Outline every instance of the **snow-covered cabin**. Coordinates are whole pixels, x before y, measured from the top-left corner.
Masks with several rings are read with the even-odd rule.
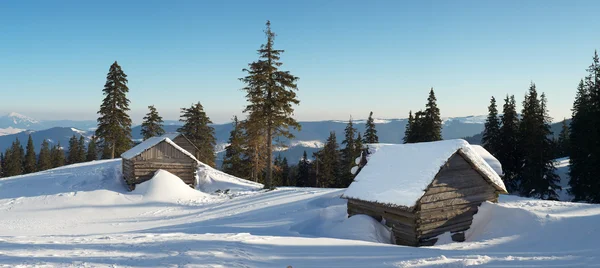
[[[196,173],[200,163],[192,154],[174,142],[167,136],[149,138],[121,155],[122,161],[123,174],[125,181],[131,190],[135,189],[135,185],[151,179],[157,170],[162,169],[167,171],[175,175],[192,187],[196,187]]]
[[[348,200],[348,215],[365,214],[383,222],[392,229],[394,242],[399,245],[420,246],[436,244],[438,235],[450,232],[454,241],[464,241],[464,231],[470,228],[474,214],[478,212],[478,207],[485,201],[497,202],[499,194],[507,194],[506,188],[500,177],[471,145],[463,140],[447,140],[443,141],[409,144],[367,144],[368,154],[354,181],[345,192],[342,197]]]

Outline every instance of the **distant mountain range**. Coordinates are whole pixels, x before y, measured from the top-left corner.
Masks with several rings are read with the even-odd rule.
[[[67,146],[69,138],[73,135],[79,136],[84,135],[88,141],[96,127],[96,121],[51,120],[41,121],[16,113],[0,116],[0,151],[3,152],[18,137],[24,146],[30,133],[31,134],[37,151],[43,140],[47,139],[53,144],[60,142],[61,146]],[[275,153],[287,157],[290,163],[299,161],[305,149],[309,155],[321,148],[332,130],[336,133],[340,143],[343,138],[343,133],[348,121],[332,120],[324,121],[310,121],[300,122],[301,131],[292,131],[296,138],[291,141],[283,141],[289,148],[283,148]],[[444,139],[465,138],[470,142],[475,144],[480,142],[486,116],[472,116],[448,118],[444,118],[442,132]],[[407,119],[376,119],[375,121],[380,143],[401,143],[403,138]],[[233,124],[213,124],[218,145],[218,151],[222,151],[216,156],[219,164],[224,154],[223,149],[226,145]],[[164,125],[165,132],[175,132],[182,123],[174,120],[165,120]],[[141,126],[132,127],[132,139],[141,140]],[[362,133],[365,129],[365,120],[354,120],[355,127]],[[560,129],[560,122],[551,127],[557,134]]]

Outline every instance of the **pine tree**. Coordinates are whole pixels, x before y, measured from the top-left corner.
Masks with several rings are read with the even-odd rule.
[[[97,155],[98,155],[95,136],[92,136],[90,141],[88,145],[86,156],[86,161],[92,161],[97,160]]]
[[[566,121],[566,119],[563,119],[562,124],[561,131],[556,142],[557,144],[557,153],[556,158],[565,157],[569,156],[570,154],[570,144],[569,137],[570,135],[569,131],[569,127]]]
[[[414,122],[415,121],[413,116],[412,111],[409,111],[409,115],[406,126],[405,127],[405,131],[403,139],[403,143],[410,143],[412,139],[410,138],[413,136],[412,134]]]
[[[42,171],[47,170],[52,168],[52,160],[51,153],[48,141],[45,138],[43,142],[42,141],[41,149],[39,154],[37,166],[37,170]]]
[[[487,150],[493,155],[497,155],[500,145],[500,121],[498,117],[498,112],[496,103],[496,99],[492,96],[488,109],[489,113],[484,126],[485,126],[482,139],[482,143],[483,147]]]
[[[5,160],[5,158],[4,153],[0,153],[0,178],[4,177]]]
[[[143,118],[144,120],[141,126],[141,133],[144,141],[152,137],[157,136],[162,136],[165,132],[163,128],[163,119],[158,113],[154,105],[150,105],[152,106],[148,106],[150,112]]]
[[[53,168],[60,167],[65,165],[65,155],[63,149],[60,145],[60,143],[59,143],[53,147],[52,148],[50,153],[51,155],[51,160],[52,166]]]
[[[36,164],[37,161],[36,156],[35,150],[33,142],[31,135],[29,135],[27,144],[26,148],[26,152],[24,166],[24,172],[25,174],[32,173],[37,171]]]
[[[127,76],[122,70],[115,60],[110,68],[103,91],[105,97],[100,107],[99,114],[101,115],[98,119],[98,127],[94,135],[99,139],[100,145],[103,149],[103,153],[102,157],[105,159],[112,159],[126,151],[132,146],[131,135],[131,126],[132,122],[127,112],[129,110],[129,100],[126,96],[129,90],[127,86],[128,81]]]
[[[267,21],[265,33],[268,41],[258,50],[259,60],[251,63],[247,69],[242,70],[249,75],[239,79],[247,85],[243,88],[247,93],[246,98],[249,103],[243,111],[255,116],[256,126],[260,126],[266,136],[266,144],[267,162],[265,175],[265,188],[272,188],[273,156],[272,154],[273,150],[272,144],[277,137],[283,137],[289,139],[293,138],[289,128],[298,129],[301,127],[292,116],[294,111],[293,105],[298,105],[300,101],[298,100],[296,95],[298,78],[286,71],[279,70],[282,64],[280,61],[280,55],[285,51],[274,49],[274,42],[275,34],[271,30],[269,21]]]
[[[79,138],[78,142],[77,161],[79,163],[86,162],[86,150],[85,141],[85,137],[81,135]]]
[[[379,143],[377,132],[373,117],[373,112],[371,111],[367,120],[365,127],[366,128],[363,139],[363,143],[368,143],[366,144],[375,143]]]
[[[569,184],[571,187],[569,191],[574,197],[574,201],[600,202],[600,181],[597,177],[600,171],[600,142],[600,129],[591,126],[598,126],[600,123],[600,62],[597,52],[595,52],[592,63],[587,69],[588,75],[579,84],[577,93],[572,112],[572,120],[570,128],[570,180]]]
[[[343,188],[348,187],[353,180],[354,176],[351,172],[351,168],[355,165],[354,162],[356,158],[360,155],[360,148],[356,147],[355,133],[357,132],[353,125],[352,119],[351,117],[345,129],[345,137],[341,144],[345,146],[341,151],[341,160],[340,181],[339,186]]]
[[[244,143],[242,130],[241,125],[238,120],[237,116],[234,116],[233,121],[233,127],[228,141],[229,145],[226,146],[225,151],[225,156],[223,160],[222,166],[222,170],[226,173],[230,174],[237,177],[243,178],[247,177],[248,171],[246,164],[243,160],[244,155],[243,154],[244,149],[243,148]]]
[[[502,163],[503,171],[504,172],[503,179],[508,191],[512,193],[519,190],[519,181],[518,174],[520,173],[521,165],[521,150],[518,144],[519,136],[519,118],[516,109],[516,103],[514,95],[509,97],[507,94],[503,108],[503,114],[501,117],[501,126],[499,130],[499,147],[496,154],[497,159]]]
[[[331,187],[341,187],[342,183],[340,176],[340,161],[339,146],[336,137],[335,132],[332,131],[326,142],[323,149],[317,153],[318,158],[315,162],[319,165],[317,177],[318,181],[318,187],[330,188]]]
[[[298,173],[296,179],[296,186],[299,187],[307,187],[309,186],[310,174],[310,163],[307,156],[307,152],[305,150],[301,159],[298,164]]]
[[[78,154],[80,149],[79,148],[79,143],[77,138],[74,134],[69,140],[66,163],[67,162],[69,164],[73,164],[78,163]]]
[[[187,137],[191,142],[195,144],[199,151],[196,157],[200,162],[215,167],[215,148],[216,142],[214,128],[211,126],[212,122],[205,112],[200,102],[192,104],[190,108],[181,108],[180,122],[184,122],[184,125],[177,130]]]
[[[423,120],[422,124],[423,130],[422,134],[423,136],[423,141],[437,141],[442,140],[441,132],[442,126],[442,122],[439,109],[437,106],[435,94],[432,87],[428,98],[428,103],[426,104],[426,108],[423,114]]]
[[[5,174],[7,177],[21,175],[23,174],[24,150],[18,138],[12,143],[11,147],[7,150],[5,154],[6,160]]]
[[[519,175],[520,179],[519,189],[522,196],[556,200],[558,196],[556,190],[561,188],[557,184],[558,180],[552,160],[553,158],[553,145],[549,135],[551,134],[549,123],[550,120],[547,114],[546,101],[544,93],[539,100],[535,84],[532,83],[523,103],[522,118],[519,127],[519,147],[528,149],[523,151],[522,168]]]
[[[248,167],[249,178],[253,181],[258,182],[264,182],[264,171],[266,168],[268,159],[267,154],[267,138],[263,126],[261,122],[256,114],[250,114],[246,120],[240,122],[243,133],[243,142],[244,146],[243,159],[244,164]]]

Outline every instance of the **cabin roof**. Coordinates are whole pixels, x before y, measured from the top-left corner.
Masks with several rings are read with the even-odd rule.
[[[417,203],[443,166],[454,154],[459,152],[492,186],[502,193],[507,193],[504,184],[499,176],[481,156],[465,140],[457,139],[432,142],[427,142],[411,144],[371,144],[367,145],[369,152],[367,163],[357,175],[353,182],[343,194],[343,198],[373,202],[395,206],[412,207]]]
[[[141,154],[147,150],[151,148],[164,141],[168,143],[177,149],[197,162],[199,161],[190,153],[178,145],[174,142],[167,136],[152,137],[146,140],[122,154],[121,153],[121,158],[126,159],[131,159]]]
[[[490,152],[480,145],[471,145],[471,146],[485,161],[498,175],[502,176],[503,174],[502,166],[499,160],[493,156]]]

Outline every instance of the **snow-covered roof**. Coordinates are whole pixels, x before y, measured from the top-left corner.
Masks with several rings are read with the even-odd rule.
[[[453,154],[460,152],[495,188],[506,194],[506,189],[500,177],[472,147],[464,140],[459,139],[409,144],[371,144],[367,145],[369,149],[368,162],[358,174],[354,181],[343,194],[343,198],[348,198],[397,206],[411,207],[416,204],[442,167]]]
[[[126,159],[131,159],[139,155],[145,151],[164,141],[168,143],[180,151],[196,161],[199,162],[193,155],[178,145],[174,142],[167,136],[160,136],[158,137],[153,137],[146,140],[122,154],[121,153],[121,158]]]
[[[480,145],[471,145],[471,146],[490,166],[498,175],[502,176],[503,174],[502,166],[499,160],[497,159],[483,147]]]
[[[161,137],[165,137],[171,139],[169,140],[174,140],[176,138],[180,135],[182,134],[178,132],[169,132],[171,133],[166,133],[160,136]]]

